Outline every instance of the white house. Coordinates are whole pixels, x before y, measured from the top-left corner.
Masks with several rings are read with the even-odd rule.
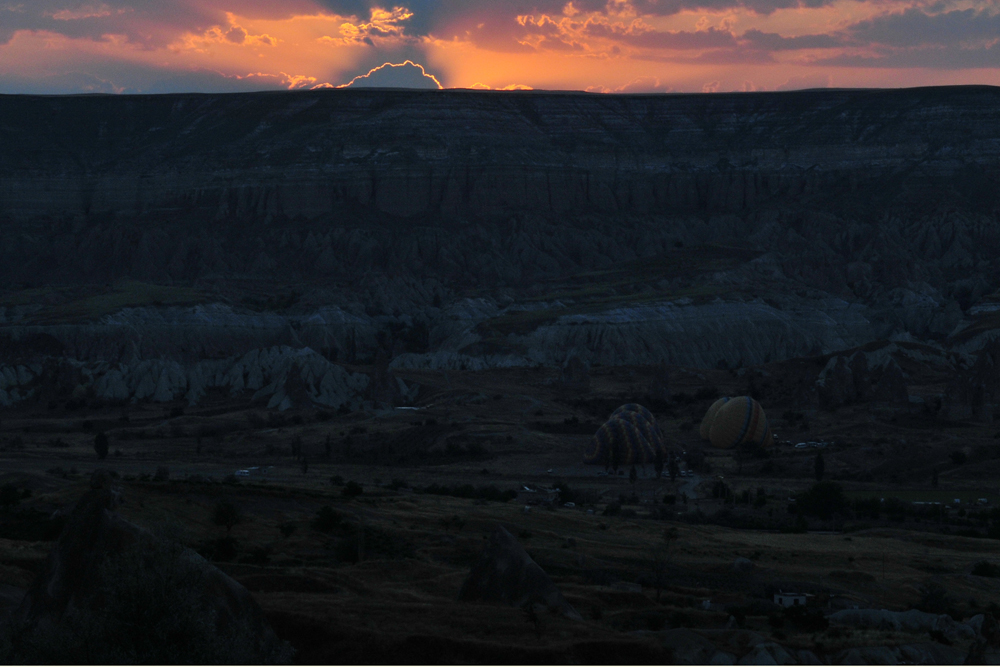
[[[800,606],[806,605],[808,597],[813,597],[809,594],[789,592],[780,592],[774,594],[774,602],[785,607]]]

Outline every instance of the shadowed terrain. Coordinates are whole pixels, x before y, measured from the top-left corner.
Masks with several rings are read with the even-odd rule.
[[[109,469],[124,501],[104,521],[147,531],[246,600],[247,591],[295,662],[816,664],[997,662],[1000,645],[1000,447],[995,422],[1000,394],[1000,234],[1000,91],[986,87],[702,95],[592,95],[571,93],[359,90],[227,95],[0,97],[0,616],[18,609],[26,591],[46,587],[47,560],[97,467]],[[664,432],[670,466],[612,470],[581,463],[594,433],[619,405],[635,402],[648,407]],[[775,434],[775,448],[719,450],[698,438],[702,416],[717,397],[741,395],[758,399]],[[0,656],[29,659],[17,633],[0,637]],[[786,609],[774,601],[779,593],[800,592],[805,605]],[[152,571],[112,554],[138,583]],[[94,603],[113,619],[113,594]]]

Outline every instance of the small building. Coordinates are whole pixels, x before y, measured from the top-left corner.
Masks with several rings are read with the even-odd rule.
[[[787,592],[780,591],[774,594],[774,602],[784,607],[801,606],[805,606],[807,603],[807,598],[812,597],[812,595],[803,593]]]

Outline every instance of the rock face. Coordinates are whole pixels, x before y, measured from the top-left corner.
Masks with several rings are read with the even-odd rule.
[[[956,375],[950,384],[946,393],[942,411],[947,418],[992,423],[994,410],[1000,398],[1000,340],[993,339],[978,354],[971,368]]]
[[[460,591],[459,600],[471,602],[489,602],[517,606],[540,604],[571,619],[582,620],[578,612],[567,602],[548,576],[531,558],[512,535],[503,526],[497,525],[481,555],[472,568]]]
[[[102,646],[97,656],[106,660],[115,656],[128,662],[161,661],[173,652],[176,660],[185,648],[169,640],[157,646],[156,625],[170,625],[176,616],[200,620],[204,625],[187,629],[200,636],[190,636],[190,658],[197,663],[232,650],[245,661],[285,661],[291,656],[274,635],[256,602],[245,588],[190,550],[171,545],[118,516],[115,510],[122,500],[106,472],[99,471],[93,475],[92,488],[76,505],[42,572],[37,576],[12,618],[16,632],[30,644],[43,638],[64,637],[70,647],[77,632],[98,632]],[[145,637],[117,636],[106,634],[114,627],[133,627]],[[131,610],[129,596],[144,596],[144,610]],[[210,656],[213,647],[223,652]],[[238,639],[238,646],[226,643]],[[125,620],[119,614],[130,612]]]
[[[977,634],[971,626],[956,621],[946,614],[934,614],[913,610],[903,612],[869,609],[849,609],[836,612],[828,617],[830,624],[862,628],[916,632],[940,631],[950,642],[973,638]]]
[[[125,364],[130,370],[107,380],[107,395],[163,397],[195,382],[189,366],[202,360],[240,359],[255,350],[310,349],[333,363],[372,363],[383,328],[408,331],[407,350],[390,350],[390,368],[469,368],[562,364],[572,348],[584,364],[660,364],[729,368],[843,350],[896,335],[975,353],[996,328],[990,295],[1000,286],[1000,238],[993,213],[999,206],[1000,91],[986,86],[937,89],[661,96],[348,90],[249,95],[7,97],[0,106],[0,288],[29,293],[35,285],[102,285],[128,279],[170,287],[177,300],[85,297],[63,308],[47,286],[36,303],[19,297],[0,302],[0,358],[11,369],[52,358]],[[307,286],[301,300],[263,300],[240,291],[243,284],[269,291],[276,284]],[[18,402],[33,388],[4,376],[0,405]],[[864,368],[851,366],[855,394],[865,401]],[[896,401],[900,385],[889,376],[883,394]],[[153,375],[132,369],[137,361],[156,365]],[[574,281],[570,290],[550,281]]]
[[[208,389],[227,389],[232,396],[248,395],[252,400],[266,401],[267,408],[283,410],[293,407],[314,404],[335,408],[344,407],[357,409],[363,405],[364,392],[369,382],[368,375],[349,372],[308,348],[297,349],[282,346],[252,350],[239,358],[184,363],[167,359],[145,360],[133,359],[126,363],[111,364],[98,362],[85,363],[51,359],[45,364],[37,364],[32,367],[1,367],[0,378],[0,406],[9,405],[32,395],[40,388],[52,389],[51,378],[65,372],[67,366],[76,371],[82,383],[76,386],[83,394],[108,401],[142,401],[167,402],[183,398],[191,405],[197,405]],[[44,376],[51,380],[48,385],[41,385]],[[409,391],[404,384],[402,390],[397,386],[397,391]]]
[[[831,357],[816,381],[816,393],[821,406],[834,409],[845,404],[872,401],[879,405],[896,408],[906,408],[910,403],[903,371],[892,354],[906,354],[898,345],[890,344],[871,351],[860,350],[848,356],[838,355]]]

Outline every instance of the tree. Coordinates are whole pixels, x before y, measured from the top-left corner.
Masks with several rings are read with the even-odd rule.
[[[305,456],[302,459],[302,468],[303,474],[307,474],[308,472],[308,460]]]
[[[676,480],[676,478],[679,474],[679,467],[676,456],[671,455],[668,470],[670,479],[672,483]]]
[[[815,477],[817,482],[821,482],[823,478],[825,468],[825,464],[821,451],[816,456],[814,466]]]
[[[843,494],[842,488],[838,483],[828,481],[815,483],[808,491],[798,495],[796,503],[799,511],[805,514],[817,517],[824,520],[830,519],[834,513],[843,513],[847,507],[847,501]]]
[[[10,508],[17,505],[20,501],[20,494],[14,484],[9,483],[4,485],[0,490],[0,504],[6,508]]]
[[[102,431],[97,433],[94,440],[94,448],[100,460],[104,460],[108,454],[109,448],[109,443],[107,435]]]
[[[228,501],[221,501],[215,505],[212,521],[215,525],[226,528],[228,536],[232,527],[241,522],[242,518],[240,510],[232,503]]]
[[[678,537],[678,531],[674,526],[668,529],[665,529],[662,535],[662,541],[655,544],[651,549],[653,582],[657,592],[657,602],[660,602],[661,591],[665,584],[666,580],[666,570],[672,556],[671,547]]]

